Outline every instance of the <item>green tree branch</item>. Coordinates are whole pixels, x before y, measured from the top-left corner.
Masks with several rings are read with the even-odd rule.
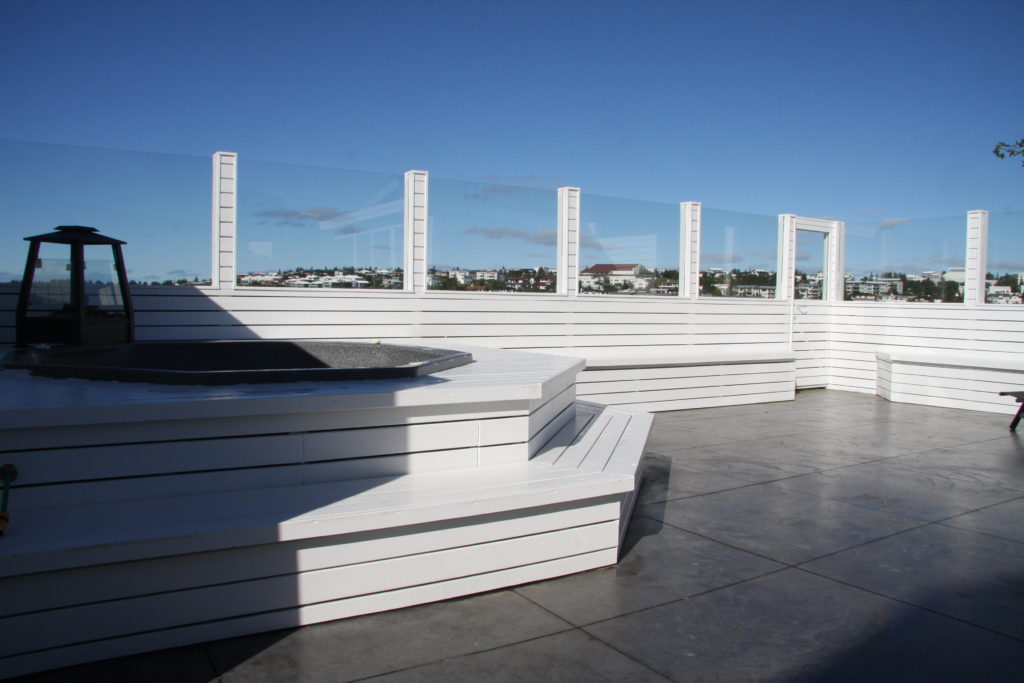
[[[1022,161],[1021,165],[1024,166],[1024,137],[1014,143],[998,142],[993,150],[994,155],[1001,159],[1008,157],[1013,157],[1018,156],[1022,157]]]

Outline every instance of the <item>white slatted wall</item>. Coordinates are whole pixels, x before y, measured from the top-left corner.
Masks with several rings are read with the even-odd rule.
[[[830,364],[832,375],[828,388],[875,393],[877,372],[876,351],[885,348],[934,352],[952,351],[976,354],[980,358],[988,354],[1018,354],[1024,350],[1024,307],[1003,305],[966,306],[962,304],[857,303],[844,302],[832,305],[831,324]]]
[[[434,292],[416,296],[409,293],[323,290],[237,289],[229,292],[177,287],[137,288],[133,295],[137,313],[137,338],[141,341],[164,339],[205,339],[286,338],[354,340],[419,338],[448,339],[496,348],[547,349],[622,347],[660,347],[669,350],[710,345],[737,350],[750,345],[787,344],[789,331],[789,305],[783,302],[704,299],[695,302],[674,297],[629,297],[597,296],[572,298],[553,295]]]

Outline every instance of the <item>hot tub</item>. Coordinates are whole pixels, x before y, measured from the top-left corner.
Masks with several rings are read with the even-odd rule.
[[[423,347],[373,343],[251,340],[231,341],[141,342],[122,345],[16,349],[3,358],[2,367],[30,370],[33,375],[52,377],[184,385],[218,385],[315,381],[333,381],[419,377],[470,363],[474,358],[467,352]]]

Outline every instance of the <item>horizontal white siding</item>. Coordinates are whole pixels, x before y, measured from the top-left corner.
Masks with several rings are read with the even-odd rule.
[[[982,358],[990,354],[1019,353],[1024,350],[1024,306],[968,306],[961,304],[860,303],[843,302],[832,305],[828,362],[832,371],[828,388],[876,393],[878,369],[875,353],[880,349],[899,349],[935,352],[949,351],[970,353]]]
[[[935,304],[697,299],[674,297],[585,296],[435,292],[263,289],[214,290],[185,287],[145,287],[134,290],[139,340],[281,338],[361,340],[428,339],[442,347],[445,340],[497,348],[580,353],[638,349],[671,353],[693,349],[729,352],[769,345],[790,348],[796,358],[796,388],[820,387],[876,394],[878,371],[875,354],[879,347],[955,351],[983,354],[1020,352],[1024,346],[1024,307]],[[0,344],[13,342],[16,289],[9,284],[0,288]],[[665,398],[663,406],[688,407],[687,398]]]

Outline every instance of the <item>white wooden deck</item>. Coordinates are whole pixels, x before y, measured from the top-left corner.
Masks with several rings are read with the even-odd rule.
[[[135,400],[115,399],[117,386],[93,382],[68,393],[46,385],[79,382],[6,376],[3,382],[36,384],[38,404],[0,411],[14,447],[6,453],[22,472],[12,497],[10,533],[0,545],[0,569],[5,597],[0,607],[0,671],[3,676],[241,634],[319,622],[469,594],[613,564],[643,470],[642,455],[652,416],[572,400],[577,361],[557,357],[483,352],[480,363],[447,371],[433,382],[415,382],[394,394],[391,408],[377,403],[377,389],[335,396],[325,387],[281,389],[264,387],[234,388],[245,396],[210,398],[205,419],[191,399],[174,396],[180,388],[134,387]],[[524,371],[517,383],[507,376],[499,359],[512,356]],[[477,445],[446,448],[461,439],[466,425],[473,425]],[[61,427],[59,416],[77,400],[81,412]],[[178,440],[158,442],[155,436],[172,434],[179,406]],[[287,422],[302,427],[301,433],[277,433]],[[94,428],[87,420],[105,414],[108,423]],[[506,448],[503,458],[487,459],[496,446]],[[260,423],[267,432],[240,434]],[[418,458],[435,466],[404,466]],[[334,448],[334,462],[317,460]],[[392,452],[398,447],[423,449],[414,453]],[[244,415],[247,402],[257,415]]]

